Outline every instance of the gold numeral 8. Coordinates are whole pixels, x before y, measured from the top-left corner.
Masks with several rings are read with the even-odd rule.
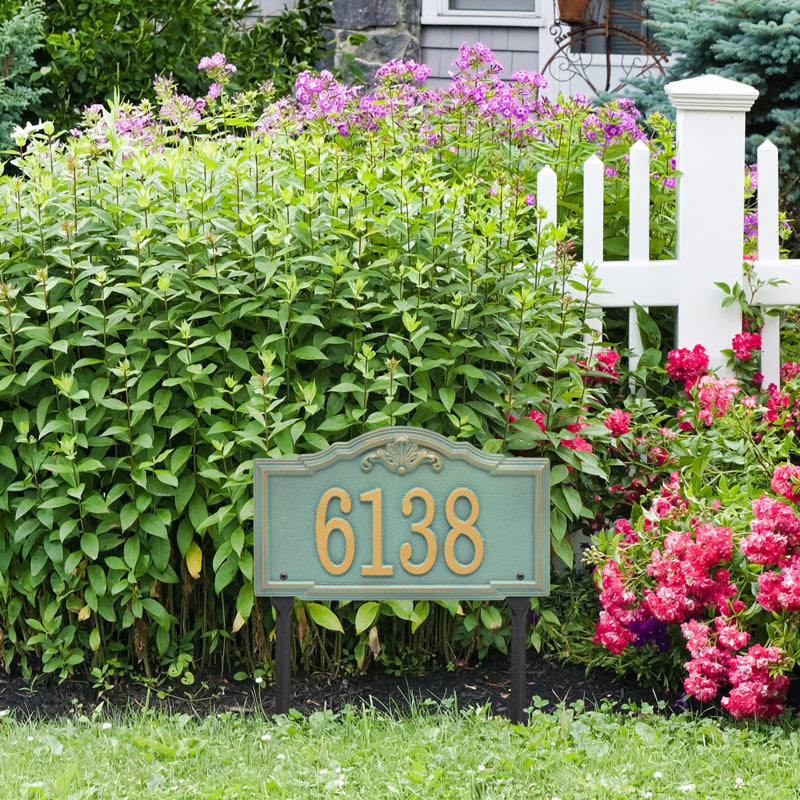
[[[446,537],[444,550],[446,563],[452,572],[461,575],[470,574],[478,568],[483,558],[483,541],[477,530],[473,527],[479,514],[479,502],[474,492],[466,487],[453,490],[446,502],[446,513],[447,521],[453,527]],[[461,564],[455,557],[454,548],[457,538],[462,535],[467,536],[472,543],[475,551],[473,560],[468,564]],[[467,519],[463,520],[458,517],[455,512],[455,501],[461,497],[465,497],[470,503],[470,513]]]

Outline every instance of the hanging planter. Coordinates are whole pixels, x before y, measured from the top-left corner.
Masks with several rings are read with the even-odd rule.
[[[574,25],[584,24],[590,0],[558,0],[559,20],[563,23]]]

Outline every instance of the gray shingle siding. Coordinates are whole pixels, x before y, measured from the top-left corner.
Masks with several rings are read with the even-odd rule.
[[[458,25],[452,27],[436,25],[422,26],[421,38],[422,60],[432,68],[431,76],[425,84],[435,88],[446,84],[449,80],[449,72],[452,68],[452,62],[457,58],[460,45],[464,42],[472,44],[479,41],[494,51],[496,56],[505,69],[504,76],[510,75],[513,71],[521,69],[530,70],[538,70],[538,45],[540,29],[491,26],[475,27]]]

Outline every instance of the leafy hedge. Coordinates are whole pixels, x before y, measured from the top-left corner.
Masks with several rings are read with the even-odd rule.
[[[252,97],[209,96],[202,106],[160,80],[161,112],[147,105],[89,109],[81,135],[55,138],[50,125],[19,141],[18,175],[0,180],[0,662],[66,675],[80,665],[102,671],[138,661],[149,674],[161,663],[180,671],[193,662],[244,662],[251,671],[270,660],[272,620],[268,602],[254,602],[252,582],[252,458],[314,451],[378,426],[410,423],[491,450],[532,450],[553,456],[553,548],[568,564],[573,557],[567,522],[603,513],[595,495],[613,467],[627,475],[627,460],[640,460],[632,436],[615,429],[631,449],[612,453],[610,427],[580,422],[587,409],[602,410],[617,355],[594,362],[597,345],[586,345],[589,279],[579,277],[565,227],[543,229],[531,191],[547,148],[507,137],[497,118],[483,117],[471,101],[454,104],[433,138],[424,130],[425,96],[406,84],[379,86],[365,127],[344,132],[287,99],[272,104],[261,117],[246,116]],[[505,622],[497,608],[481,603],[424,607],[405,603],[339,607],[337,618],[318,604],[297,604],[298,658],[307,664],[352,659],[361,665],[389,638],[388,660],[440,648],[450,657],[504,646]],[[552,140],[568,150],[561,114],[588,115],[581,103],[549,110]],[[221,85],[231,72],[221,56],[206,68]],[[340,628],[340,619],[350,627],[328,650],[322,628]],[[361,103],[327,75],[317,83]],[[598,442],[596,453],[578,433]]]

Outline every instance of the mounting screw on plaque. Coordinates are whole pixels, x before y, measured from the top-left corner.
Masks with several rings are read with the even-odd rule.
[[[283,572],[285,573],[280,573],[279,578],[283,581],[287,580],[288,576],[287,573]]]
[[[522,572],[518,573],[517,572],[516,579],[520,581],[524,580],[524,573],[520,573]]]

